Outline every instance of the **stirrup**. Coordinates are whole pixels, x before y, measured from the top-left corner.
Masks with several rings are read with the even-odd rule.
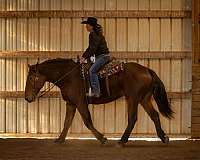
[[[101,95],[102,94],[97,95],[92,93],[86,93],[86,96],[89,97],[99,98]]]

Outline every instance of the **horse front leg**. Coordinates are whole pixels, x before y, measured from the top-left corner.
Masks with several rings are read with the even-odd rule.
[[[105,144],[107,140],[108,139],[96,129],[93,125],[93,124],[90,113],[88,107],[88,105],[87,104],[83,104],[78,106],[77,107],[77,108],[83,120],[85,125],[93,134],[102,144]]]
[[[76,111],[76,106],[71,104],[69,105],[70,104],[66,105],[66,113],[65,117],[64,126],[62,131],[59,137],[60,138],[58,138],[54,141],[57,143],[64,143],[65,141],[66,136],[70,126],[71,126],[72,122],[73,119]]]

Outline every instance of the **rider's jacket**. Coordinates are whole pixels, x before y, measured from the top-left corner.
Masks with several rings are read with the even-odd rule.
[[[84,57],[86,59],[90,57],[95,55],[95,57],[97,57],[103,54],[108,54],[109,52],[109,50],[107,46],[107,43],[104,36],[101,34],[97,34],[96,32],[92,31],[91,33],[90,31],[89,38],[89,45],[85,52],[83,53],[82,57]]]

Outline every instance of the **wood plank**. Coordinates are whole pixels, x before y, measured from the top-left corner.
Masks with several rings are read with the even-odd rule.
[[[73,0],[72,3],[72,9],[75,10],[82,10],[83,8],[83,1],[81,0]]]
[[[128,50],[129,52],[134,51],[138,51],[139,44],[138,39],[139,30],[138,23],[138,19],[128,19],[127,26],[128,24],[128,32],[127,30],[128,34],[127,32],[128,38],[128,43],[127,41],[128,45],[127,43],[128,47]]]
[[[41,0],[43,1],[39,1],[39,10],[49,10],[50,9],[50,5],[49,0]]]
[[[27,10],[28,2],[28,1],[21,0],[17,0],[17,6],[16,4],[17,8],[18,11],[23,10]]]
[[[6,5],[6,10],[8,11],[12,11],[18,9],[16,8],[17,6],[17,1],[9,0],[7,0]]]
[[[134,10],[129,10],[127,13],[127,10],[119,10],[121,11],[116,10],[116,4],[110,1],[109,1],[107,5],[106,6],[106,11],[104,10],[95,10],[97,11],[91,10],[81,10],[82,7],[78,7],[78,5],[73,6],[73,10],[67,10],[61,11],[63,10],[50,11],[47,9],[42,9],[39,11],[0,11],[0,18],[79,18],[93,16],[99,18],[191,18],[191,11],[184,11],[176,10],[172,11],[166,10],[167,11],[161,10],[163,11],[155,10],[148,10],[148,7],[143,6],[143,3],[140,4],[140,11]],[[48,5],[44,6],[48,8]],[[117,0],[113,0],[111,1],[115,1]]]
[[[29,11],[30,10],[38,10],[39,8],[39,1],[33,1],[29,0],[27,6]]]
[[[70,0],[61,0],[61,10],[71,10],[72,8],[72,1]]]
[[[100,10],[105,10],[106,7],[105,2],[106,1],[99,0],[95,0],[94,9],[95,11]]]
[[[183,6],[182,5],[183,0],[172,0],[172,10],[181,10]]]
[[[17,116],[16,112],[17,114],[16,109],[16,99],[7,99],[6,102],[6,132],[9,133],[16,133],[17,129],[17,117],[15,116]]]
[[[39,110],[38,101],[32,103],[28,103],[28,107],[27,105],[28,109],[28,133],[39,133],[39,124],[38,126],[39,122]]]
[[[190,98],[188,99],[182,99],[182,125],[181,127],[182,131],[180,132],[185,133],[191,133],[191,116],[192,104],[191,106],[192,99]],[[190,60],[182,60],[182,91],[188,91],[192,89],[192,74],[191,76],[192,61]]]
[[[184,59],[191,59],[191,52],[185,51],[151,51],[153,52],[147,51],[111,51],[110,55],[114,56],[119,59]],[[76,56],[82,54],[83,51],[48,51],[43,48],[42,51],[0,51],[0,57],[3,58],[10,58],[14,57],[21,58],[65,58],[76,58]],[[131,47],[128,48],[130,49],[136,49],[138,45],[137,44],[137,40],[135,46]],[[109,42],[111,37],[110,36],[106,36]],[[38,44],[37,43],[32,47],[36,48]],[[141,42],[139,43],[142,43],[142,40],[140,40]],[[78,50],[83,50],[81,49],[80,49]]]
[[[200,6],[199,8],[200,2],[197,0],[193,0],[192,3],[192,15],[193,13],[192,20],[192,42],[192,51],[193,49],[192,58],[193,56],[192,61],[193,62],[192,67],[192,106],[191,131],[192,138],[200,137],[200,123],[198,122],[196,122],[196,118],[199,117],[200,113],[200,109],[199,104],[200,106],[199,99],[200,99],[199,92],[200,89],[199,84],[199,74],[200,70],[199,59],[200,55],[199,57],[200,46],[199,48],[200,40],[200,35],[199,26],[200,26],[199,22],[200,18],[199,20]]]
[[[116,20],[116,43],[117,43],[116,46],[116,51],[126,51],[127,49],[127,23],[126,19],[120,18]],[[110,33],[109,31],[108,33]],[[121,32],[122,31],[124,32]]]
[[[187,18],[185,19],[182,20],[183,25],[182,23],[183,27],[182,38],[182,44],[183,42],[182,46],[182,50],[189,51],[193,50],[192,49],[192,22],[191,18]]]
[[[82,28],[83,30],[82,26],[83,27],[80,23],[82,20],[78,18],[76,18],[72,20],[72,38],[73,36],[72,41],[72,51],[79,51],[83,50],[83,41],[82,43],[83,39],[83,32]]]
[[[149,30],[149,23],[148,19],[139,19],[139,51],[149,51],[149,33],[150,35]]]
[[[181,133],[184,134],[191,134],[191,99],[182,99],[182,113],[181,117],[182,115],[181,129]]]
[[[27,129],[28,131],[27,126],[27,102],[24,102],[26,101],[22,98],[18,99],[17,100],[17,105],[16,103],[17,110],[16,108],[17,120],[17,133],[27,133]]]
[[[70,51],[71,49],[72,43],[71,39],[72,41],[72,23],[71,19],[67,18],[63,19],[61,19],[61,29],[60,33],[61,39],[61,50],[64,51],[68,51],[66,50]]]
[[[114,0],[106,0],[106,10],[116,10],[117,6],[117,3],[116,2],[118,1]]]
[[[112,102],[105,104],[105,131],[106,135],[108,133],[115,133],[115,128],[116,130],[115,125],[115,117],[116,119],[115,115],[116,111],[114,110],[116,109],[115,102]]]
[[[39,20],[35,18],[31,19],[28,19],[28,50],[34,51],[39,50],[39,32],[40,34],[39,29]]]
[[[6,42],[5,44],[6,40],[5,42],[6,32],[6,20],[2,18],[0,18],[0,50],[5,50],[6,48]]]
[[[50,48],[50,43],[49,28],[50,28],[49,23],[49,19],[45,18],[41,18],[43,19],[40,19],[39,24],[39,32],[40,30],[39,35],[39,43],[40,41],[39,46],[39,50],[43,51],[51,49]]]
[[[50,119],[49,115],[50,115],[49,101],[48,97],[47,99],[39,99],[39,125],[38,123],[39,127],[39,133],[49,133]]]
[[[27,122],[28,117],[27,102],[25,102],[24,98],[20,98],[16,100],[16,108],[17,120],[16,118],[17,124],[17,133],[26,133],[28,130],[28,120]],[[17,40],[17,46],[16,44],[17,50],[27,50],[28,45],[28,41],[27,37],[28,34],[27,29],[28,31],[27,19],[18,19],[17,22],[17,34],[16,32]],[[23,91],[26,82],[27,72],[27,59],[25,58],[21,58],[23,59],[17,59],[16,64],[17,65],[12,67],[16,68],[16,90],[21,91]],[[21,2],[20,2],[22,6],[20,7],[28,7],[23,5],[28,5]]]
[[[6,112],[6,104],[5,99],[0,98],[0,133],[5,133],[6,129],[6,120],[5,122],[6,118],[5,116],[7,115],[5,114]]]
[[[93,121],[94,125],[101,133],[105,133],[104,129],[105,121],[104,117],[105,113],[105,105],[103,104],[101,105],[94,105],[93,110]]]
[[[127,4],[128,2],[128,10],[138,10],[139,6],[137,5],[139,5],[139,1],[137,0],[128,0]]]
[[[0,3],[0,10],[3,11],[6,9],[6,0],[1,0]]]
[[[171,10],[172,1],[171,0],[165,1],[167,0],[161,0],[161,9],[162,11],[167,10]]]
[[[61,8],[61,1],[63,0],[50,0],[50,9],[53,10],[60,10]],[[49,2],[48,1],[48,3],[49,3]]]
[[[116,23],[115,19],[111,18],[113,19],[106,19],[105,24],[106,22],[105,31],[106,31],[105,36],[108,44],[109,50],[114,52],[115,50],[116,52],[116,41],[115,43],[116,37],[116,29],[115,24],[116,26],[115,22]]]
[[[182,82],[181,71],[182,65],[181,60],[172,60],[172,66],[171,79],[172,77],[171,86],[171,91],[181,91],[182,87],[181,82]],[[182,31],[181,20],[177,19],[178,20],[172,20],[172,50],[181,50],[182,48]],[[181,119],[182,121],[181,112],[182,112],[181,107],[181,100],[177,100],[172,100],[172,108],[175,112],[177,114],[173,115],[176,117],[174,119],[170,121],[171,123],[171,132],[174,133],[181,133]]]
[[[150,10],[160,10],[161,2],[161,0],[150,0],[149,4],[150,2]]]
[[[53,51],[60,50],[61,48],[60,43],[61,45],[61,40],[60,35],[61,35],[60,31],[61,33],[60,28],[60,19],[56,18],[54,20],[54,18],[50,20],[50,50]]]
[[[149,10],[150,4],[149,5],[149,0],[140,0],[139,3],[139,10]]]
[[[12,51],[16,50],[16,41],[17,43],[16,38],[17,37],[12,35],[16,35],[16,20],[15,18],[13,19],[7,19],[6,22],[6,38],[7,36],[6,41],[6,50],[8,51]]]
[[[94,6],[96,2],[95,0],[84,0],[83,3],[83,10],[94,10]]]
[[[127,10],[128,6],[128,0],[116,0],[116,8],[118,11],[123,10]]]

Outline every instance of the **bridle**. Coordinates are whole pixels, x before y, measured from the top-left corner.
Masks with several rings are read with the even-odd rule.
[[[39,98],[41,97],[52,90],[56,85],[56,84],[62,80],[66,77],[70,75],[73,71],[81,65],[80,63],[79,65],[78,65],[73,68],[72,69],[72,70],[66,73],[57,80],[54,82],[53,81],[53,85],[51,85],[42,91],[38,93],[40,93],[39,95],[35,93],[36,89],[36,82],[39,76],[36,74],[38,74],[37,67],[36,65],[36,73],[33,74],[35,74],[34,77],[34,83],[32,84],[32,80],[28,79],[33,88],[33,95],[35,98]]]

